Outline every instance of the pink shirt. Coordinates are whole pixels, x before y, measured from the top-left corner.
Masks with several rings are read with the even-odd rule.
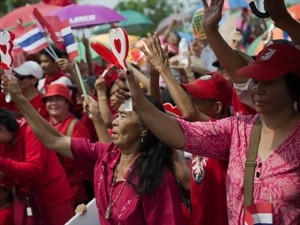
[[[243,187],[244,167],[252,128],[259,115],[254,116],[246,116],[232,117],[212,122],[193,122],[193,123],[178,119],[179,122],[185,134],[186,142],[185,152],[186,151],[203,156],[221,159],[229,159],[229,165],[227,175],[227,200],[229,224],[231,225],[244,224],[244,216],[243,203],[244,199]],[[255,169],[253,203],[262,202],[268,202],[271,197],[273,206],[273,225],[294,225],[299,224],[300,214],[300,131],[300,122],[284,142],[264,161],[257,157]]]
[[[114,206],[110,220],[105,220],[104,215],[108,205],[110,192],[111,193],[114,170],[121,154],[120,150],[113,143],[109,144],[99,143],[90,143],[88,139],[72,138],[71,143],[71,147],[74,159],[78,167],[87,171],[94,171],[94,191],[101,225],[174,225],[184,225],[185,223],[181,207],[179,193],[176,181],[170,170],[166,169],[161,184],[156,191],[138,197],[131,185],[125,184],[124,189],[121,190],[128,174],[124,175],[124,181],[118,181],[115,185],[113,190],[112,199],[116,199],[119,194],[119,197]],[[134,184],[138,179],[133,179]]]

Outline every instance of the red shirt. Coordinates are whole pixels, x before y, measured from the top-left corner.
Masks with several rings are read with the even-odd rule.
[[[87,194],[85,191],[82,181],[83,179],[90,180],[91,182],[92,177],[92,173],[90,174],[86,174],[76,169],[74,160],[63,156],[59,154],[57,154],[63,167],[65,171],[71,187],[74,198],[76,204],[81,203],[87,200]],[[77,121],[74,126],[71,136],[74,137],[86,138],[90,139],[91,135],[89,130],[84,123],[77,119]],[[69,127],[72,120],[77,118],[72,114],[70,113],[65,119],[61,121],[57,124],[54,124],[50,118],[50,124],[54,126],[59,132],[67,136],[67,132]]]
[[[13,210],[13,206],[12,204],[8,206],[1,209],[0,210],[0,224],[3,225],[10,225],[14,224]]]
[[[104,215],[108,205],[110,193],[112,189],[112,183],[114,171],[121,154],[120,150],[113,143],[109,144],[105,144],[99,142],[92,144],[86,139],[72,138],[71,143],[72,152],[77,166],[88,171],[94,171],[94,186],[95,196],[99,214],[101,225],[111,225],[115,224],[130,225],[152,224],[163,225],[181,225],[185,224],[183,213],[181,208],[179,192],[175,178],[170,171],[166,169],[160,186],[152,193],[143,195],[138,197],[131,185],[126,184],[123,186],[128,174],[125,175],[123,180],[116,183],[113,190],[112,199],[116,199],[119,194],[119,198],[115,203],[110,220],[105,219]],[[137,178],[132,181],[135,183]]]
[[[255,115],[256,113],[256,111],[252,108],[245,104],[241,102],[234,88],[232,99],[232,105],[233,111],[232,115]]]
[[[39,112],[40,115],[44,118],[48,118],[49,115],[46,109],[45,103],[42,100],[42,94],[38,94],[37,96],[30,100],[31,105],[34,107],[37,112]],[[18,112],[19,112],[19,110],[16,104],[13,103],[12,110]]]
[[[17,134],[15,145],[7,144],[0,144],[0,167],[6,175],[11,177],[24,186],[30,181],[33,185],[37,197],[42,207],[48,208],[56,206],[71,200],[72,196],[71,190],[62,167],[59,162],[54,152],[47,150],[37,138],[34,134],[29,126],[25,122],[25,120],[21,120],[20,125],[20,129]]]
[[[227,212],[226,191],[226,174],[228,165],[228,161],[217,160],[210,158],[197,156],[195,155],[192,160],[191,190],[191,214],[194,225],[224,225],[228,224]]]

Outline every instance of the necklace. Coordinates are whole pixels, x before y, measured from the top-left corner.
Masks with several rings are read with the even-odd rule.
[[[127,181],[124,182],[118,194],[114,200],[112,199],[113,189],[114,191],[114,186],[116,182],[117,176],[116,172],[118,168],[120,161],[119,161],[116,166],[114,173],[114,177],[113,179],[111,191],[109,197],[109,202],[105,212],[105,219],[109,220],[112,214],[113,207],[118,200],[122,193],[127,182]]]

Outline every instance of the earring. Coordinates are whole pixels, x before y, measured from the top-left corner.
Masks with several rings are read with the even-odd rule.
[[[143,137],[141,137],[141,143],[145,142],[144,141]]]

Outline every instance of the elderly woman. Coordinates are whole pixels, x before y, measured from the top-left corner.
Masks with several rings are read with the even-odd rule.
[[[85,170],[94,172],[94,190],[101,224],[123,224],[134,225],[147,224],[152,225],[157,224],[180,225],[185,223],[180,203],[180,199],[176,180],[172,173],[172,161],[171,159],[172,151],[155,136],[141,121],[137,114],[134,111],[126,112],[123,104],[119,107],[116,119],[113,122],[113,126],[112,143],[107,144],[99,142],[91,144],[88,139],[78,138],[72,138],[65,136],[60,133],[39,116],[26,99],[21,93],[14,79],[10,80],[3,74],[2,87],[5,91],[9,91],[12,96],[12,100],[18,105],[21,111],[37,136],[48,148],[56,151],[61,154],[74,159],[78,167]],[[161,112],[163,109],[161,105],[154,103],[154,108],[156,108]]]
[[[299,209],[300,201],[300,193],[299,189],[300,183],[300,154],[299,150],[300,140],[300,113],[295,110],[294,106],[295,102],[300,100],[300,50],[288,44],[271,44],[259,53],[255,62],[239,70],[238,73],[253,79],[251,87],[253,104],[258,114],[253,116],[237,116],[209,122],[189,122],[179,119],[171,118],[155,109],[143,96],[133,81],[131,76],[125,76],[129,82],[130,94],[124,82],[118,81],[120,89],[117,94],[121,99],[131,96],[133,100],[134,110],[153,133],[169,146],[203,156],[230,160],[227,175],[227,200],[229,224],[244,224],[244,200],[244,187],[243,182],[245,174],[245,167],[252,130],[257,121],[261,121],[261,132],[258,136],[258,142],[255,164],[253,180],[253,190],[252,194],[254,203],[272,203],[274,225],[283,225],[298,224],[300,220],[300,213]],[[146,51],[156,51],[157,49],[142,50]]]

